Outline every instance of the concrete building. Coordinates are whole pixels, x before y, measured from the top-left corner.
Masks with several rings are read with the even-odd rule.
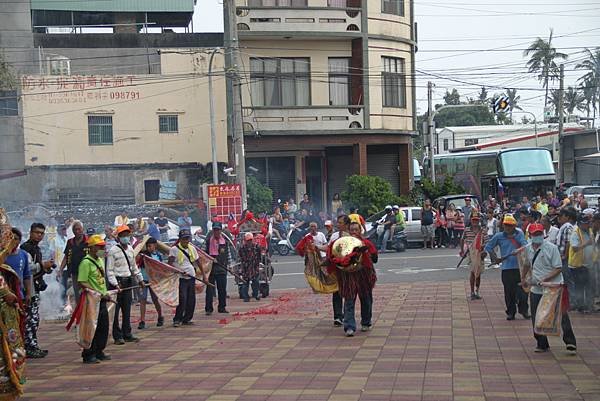
[[[396,193],[407,193],[411,187],[412,171],[412,135],[415,131],[415,117],[414,54],[416,50],[416,36],[412,1],[391,0],[237,0],[237,23],[245,81],[242,96],[247,166],[257,169],[256,176],[272,188],[276,197],[300,197],[306,191],[318,206],[327,206],[333,195],[343,190],[346,177],[352,174],[378,175],[387,179]]]
[[[0,201],[29,202],[33,200],[62,202],[96,200],[119,203],[139,203],[156,199],[160,185],[175,185],[179,197],[198,198],[200,182],[210,180],[209,111],[206,75],[211,50],[223,46],[223,34],[188,33],[195,1],[91,0],[87,1],[33,0],[17,6],[15,1],[0,0],[21,17],[0,25],[0,45],[19,47],[8,59],[20,79],[16,116],[0,117],[0,135],[12,139],[0,142],[0,178],[16,190],[0,194]],[[352,174],[378,175],[388,180],[396,193],[408,193],[412,183],[412,136],[415,132],[414,58],[416,39],[412,2],[400,0],[251,0],[235,5],[240,42],[243,118],[248,172],[271,187],[276,198],[299,197],[308,192],[317,206],[326,207],[334,193],[343,191],[345,178]],[[228,162],[223,58],[222,51],[213,60],[219,162]],[[3,30],[21,32],[10,37]]]
[[[538,123],[536,128],[534,124],[520,125],[498,125],[455,127],[448,127],[437,129],[436,132],[438,137],[437,144],[439,154],[445,154],[453,151],[487,149],[497,149],[511,147],[519,147],[536,146],[545,147],[552,149],[553,144],[557,144],[558,124]],[[565,131],[572,130],[583,130],[584,127],[575,123],[568,123],[564,125]]]
[[[167,2],[121,1],[67,1],[33,0],[16,6],[14,1],[2,2],[1,18],[7,18],[4,6],[15,11],[15,18],[0,21],[0,30],[17,31],[12,37],[0,31],[2,51],[19,79],[18,103],[13,116],[0,115],[0,169],[3,187],[12,189],[0,193],[2,203],[46,201],[62,203],[94,201],[128,204],[158,200],[162,186],[174,188],[175,196],[189,199],[200,197],[199,183],[211,178],[210,132],[207,82],[208,54],[212,48],[222,46],[223,34],[171,33],[178,26],[184,31],[190,23],[194,5],[193,0],[179,0]],[[224,122],[226,118],[223,77],[215,77],[215,92],[221,94],[215,100],[218,135],[218,160],[227,163],[227,145]],[[223,71],[223,59],[215,59],[214,68]],[[110,30],[109,32],[88,33],[91,24],[95,31]]]
[[[600,129],[586,129],[588,130],[566,133],[564,138],[565,164],[565,182],[580,185],[600,185]]]

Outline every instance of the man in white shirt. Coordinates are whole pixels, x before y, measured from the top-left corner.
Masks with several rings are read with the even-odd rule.
[[[325,258],[327,249],[328,242],[325,236],[322,232],[318,231],[318,227],[316,222],[311,222],[309,225],[309,231],[307,235],[312,236],[313,242],[318,250],[319,250],[322,258]]]
[[[547,241],[555,245],[558,245],[558,238],[559,230],[560,229],[555,226],[551,225],[550,220],[548,216],[544,216],[541,220],[541,224],[543,225],[544,229],[544,236]]]
[[[329,245],[333,244],[334,242],[342,236],[350,235],[348,230],[351,222],[350,218],[346,215],[341,215],[337,217],[337,225],[338,231],[332,234],[328,244]],[[334,325],[338,327],[343,326],[343,300],[339,292],[335,292],[332,296],[332,301],[334,316]]]
[[[134,250],[130,244],[131,240],[131,230],[127,225],[118,226],[116,231],[117,237],[117,244],[110,249],[107,254],[107,263],[106,268],[108,281],[112,289],[119,289],[130,288],[123,291],[119,291],[115,308],[112,332],[115,345],[122,345],[126,342],[138,342],[139,338],[132,336],[130,318],[133,291],[130,287],[139,285],[143,288],[144,284],[142,275],[135,262]],[[119,317],[121,311],[122,317],[122,325],[119,325]]]
[[[119,227],[124,225],[128,225],[131,222],[129,218],[126,210],[123,210],[120,215],[115,216],[114,225],[115,227]]]
[[[543,287],[547,285],[563,285],[563,278],[561,273],[562,267],[562,263],[560,253],[557,246],[544,239],[544,226],[538,223],[534,223],[529,226],[529,233],[531,240],[531,246],[526,248],[527,256],[530,263],[532,271],[531,278],[528,284],[531,286],[530,296],[531,316],[532,322],[535,328],[535,322],[537,309],[543,294]],[[567,350],[572,353],[576,353],[576,340],[567,311],[562,312],[562,318],[561,323],[563,335],[563,340],[566,345]],[[549,343],[547,337],[543,335],[539,335],[534,332],[534,336],[537,342],[537,346],[534,351],[538,353],[549,351]],[[527,270],[522,273],[521,280],[522,283],[526,282]]]

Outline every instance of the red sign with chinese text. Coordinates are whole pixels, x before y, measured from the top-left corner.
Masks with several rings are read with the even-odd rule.
[[[212,217],[215,213],[221,222],[226,222],[229,216],[233,214],[237,220],[241,217],[242,210],[241,186],[237,184],[224,184],[220,185],[207,185],[208,199],[208,215]]]

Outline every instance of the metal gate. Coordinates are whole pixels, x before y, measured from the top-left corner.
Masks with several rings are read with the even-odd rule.
[[[400,190],[399,169],[399,149],[398,145],[369,145],[367,148],[367,169],[368,175],[375,176],[379,176],[383,178],[391,184],[392,190],[395,194],[399,194]]]

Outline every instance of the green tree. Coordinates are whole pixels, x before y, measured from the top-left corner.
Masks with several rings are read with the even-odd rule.
[[[369,216],[378,212],[383,209],[386,205],[402,204],[406,204],[407,200],[394,194],[390,183],[384,179],[378,176],[371,176],[351,175],[346,180],[346,189],[341,195],[345,205],[359,208],[359,213],[365,216]]]
[[[425,198],[427,198],[433,201],[435,199],[441,196],[464,193],[466,192],[465,188],[460,185],[455,183],[452,176],[447,175],[443,181],[434,183],[428,178],[422,179],[421,184],[421,189]]]
[[[588,71],[583,76],[579,78],[579,81],[583,86],[588,88],[588,93],[586,98],[586,102],[589,97],[594,113],[594,121],[596,114],[596,102],[598,102],[598,107],[600,110],[600,46],[593,51],[589,49],[586,49],[587,59],[576,65],[575,69],[580,69]]]
[[[485,104],[489,101],[488,96],[488,92],[485,87],[481,87],[481,89],[478,95],[478,99],[479,103]]]
[[[513,110],[522,110],[522,109],[518,104],[520,100],[520,95],[517,95],[517,90],[516,88],[510,89],[512,88],[507,88],[506,92],[506,96],[507,96],[509,100],[510,110],[509,115],[511,124],[513,121]]]
[[[248,208],[255,213],[265,212],[269,212],[272,207],[273,195],[272,190],[261,183],[253,176],[247,176],[246,181],[247,185],[248,201]]]
[[[464,126],[487,125],[495,125],[496,123],[494,116],[490,109],[487,105],[479,105],[481,106],[476,106],[464,108],[458,108],[444,109],[435,115],[436,126],[439,127]]]
[[[569,116],[573,114],[575,110],[585,110],[585,99],[582,93],[576,88],[569,86],[564,93],[564,109],[568,112]]]
[[[553,88],[550,93],[550,98],[549,96],[548,103],[550,104],[554,111],[554,116],[558,116],[559,104],[559,90],[554,90]]]
[[[460,95],[458,91],[454,88],[452,92],[446,91],[446,95],[445,93],[443,100],[444,99],[446,105],[456,105],[460,104]]]
[[[596,91],[598,90],[594,87],[592,83],[587,81],[582,82],[581,90],[584,98],[586,117],[589,118],[590,114],[593,110],[593,120],[595,120],[596,114],[596,99],[597,95]]]
[[[17,87],[17,81],[14,75],[8,62],[6,62],[2,54],[0,54],[0,89],[7,90],[15,90]]]
[[[556,62],[558,59],[566,60],[569,56],[564,53],[558,52],[552,44],[553,31],[551,28],[548,40],[545,40],[539,37],[524,51],[524,56],[530,56],[526,64],[530,73],[538,73],[538,79],[542,84],[545,89],[545,94],[544,107],[546,107],[549,100],[548,96],[549,92],[549,82],[559,79],[559,67]]]

